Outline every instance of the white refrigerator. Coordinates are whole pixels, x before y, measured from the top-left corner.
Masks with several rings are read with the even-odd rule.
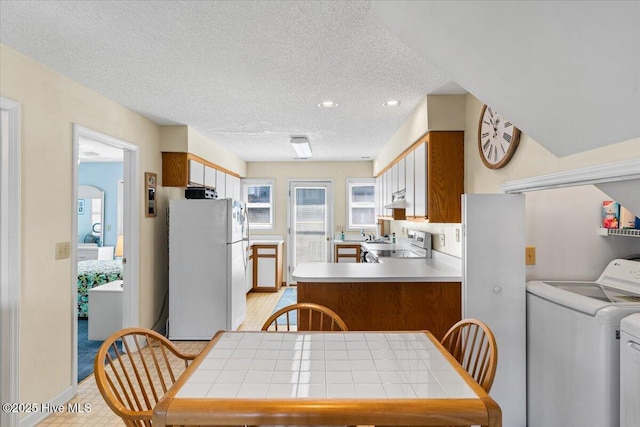
[[[463,239],[462,243],[463,317],[476,318],[486,323],[493,330],[498,346],[497,370],[493,385],[489,393],[502,409],[504,427],[525,427],[526,423],[526,278],[525,255],[525,199],[523,194],[464,194],[462,198]]]
[[[170,200],[169,211],[169,326],[168,330],[169,340],[210,340],[218,330],[236,330],[246,317],[246,275],[248,248],[248,225],[244,202],[228,199],[188,199],[184,200]]]

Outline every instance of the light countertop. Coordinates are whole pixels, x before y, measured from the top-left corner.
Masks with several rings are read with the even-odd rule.
[[[380,263],[303,263],[298,265],[292,275],[294,280],[301,282],[414,282],[461,282],[461,264],[459,258],[433,251],[433,258],[427,259],[408,259],[386,258]]]
[[[281,243],[284,243],[284,240],[250,240],[249,243],[250,246],[257,245],[277,245]]]
[[[352,240],[341,240],[337,239],[333,241],[334,245],[359,245],[363,242],[362,241]]]
[[[176,394],[176,399],[240,398],[249,399],[282,398],[340,399],[401,399],[456,398],[473,399],[478,397],[429,337],[424,333],[347,332],[315,333],[287,332],[225,332],[207,354],[202,362]]]

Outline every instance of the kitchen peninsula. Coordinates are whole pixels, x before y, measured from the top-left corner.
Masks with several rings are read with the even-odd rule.
[[[304,263],[297,266],[293,273],[293,278],[297,281],[298,293],[298,302],[313,302],[329,307],[337,313],[345,322],[350,330],[429,330],[440,340],[449,328],[461,318],[461,274],[460,259],[434,251],[431,259],[387,259],[380,263]]]

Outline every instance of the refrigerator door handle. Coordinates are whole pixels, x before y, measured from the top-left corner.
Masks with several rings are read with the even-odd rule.
[[[242,241],[243,251],[244,255],[243,258],[245,273],[246,275],[248,265],[249,249],[249,247],[248,240],[243,239]]]

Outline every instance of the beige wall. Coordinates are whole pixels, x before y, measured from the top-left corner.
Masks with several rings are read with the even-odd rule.
[[[184,125],[175,125],[171,126],[161,126],[160,131],[160,148],[162,152],[188,152],[188,126]]]
[[[346,222],[346,178],[352,178],[373,177],[372,162],[313,162],[302,161],[298,162],[248,162],[247,167],[247,178],[272,178],[275,182],[275,230],[267,230],[251,231],[251,234],[277,234],[284,235],[286,242],[287,228],[288,185],[290,180],[319,179],[329,179],[333,180],[334,202],[334,229],[340,229]]]
[[[601,212],[600,203],[609,197],[593,186],[584,186],[525,193],[526,213],[526,244],[536,247],[537,256],[536,265],[527,267],[527,280],[551,279],[564,280],[595,280],[611,259],[640,252],[640,240],[631,238],[604,238],[597,235]],[[481,160],[477,145],[477,127],[483,103],[471,95],[467,95],[465,141],[465,193],[499,193],[501,184],[508,181],[568,170],[616,162],[640,157],[640,138],[561,158],[557,157],[527,135],[523,134],[519,146],[510,162],[502,169],[492,170],[485,167]]]
[[[508,181],[568,170],[616,162],[640,157],[640,138],[635,139],[569,156],[558,158],[526,134],[522,134],[520,143],[511,161],[502,169],[492,170],[485,167],[481,160],[477,146],[477,135],[478,123],[483,103],[468,93],[466,107],[465,150],[465,193],[500,193],[500,184]]]
[[[427,108],[427,98],[425,97],[415,108],[398,130],[394,134],[390,140],[380,151],[374,160],[373,165],[374,173],[377,174],[395,159],[399,155],[428,130],[428,126],[427,119],[428,115]]]
[[[210,140],[189,126],[188,133],[188,144],[189,152],[236,173],[243,178],[246,174],[246,162],[228,151],[215,142]]]
[[[161,156],[159,148],[159,127],[149,120],[7,47],[0,44],[0,96],[11,99],[21,104],[21,227],[20,340],[20,402],[47,402],[71,386],[71,359],[76,344],[72,342],[73,294],[76,290],[76,280],[71,277],[71,259],[54,260],[55,242],[75,242],[75,230],[70,229],[76,203],[72,198],[72,127],[74,123],[127,141],[140,147],[140,183],[145,171],[157,173],[161,183]],[[140,210],[140,302],[140,325],[150,327],[158,314],[167,286],[166,239],[164,210],[167,198],[163,188],[158,188],[159,215],[156,219],[144,218],[143,204]]]
[[[374,171],[376,175],[428,131],[452,131],[465,129],[465,106],[466,99],[465,95],[428,95],[418,104],[385,146],[381,150],[374,160]]]

